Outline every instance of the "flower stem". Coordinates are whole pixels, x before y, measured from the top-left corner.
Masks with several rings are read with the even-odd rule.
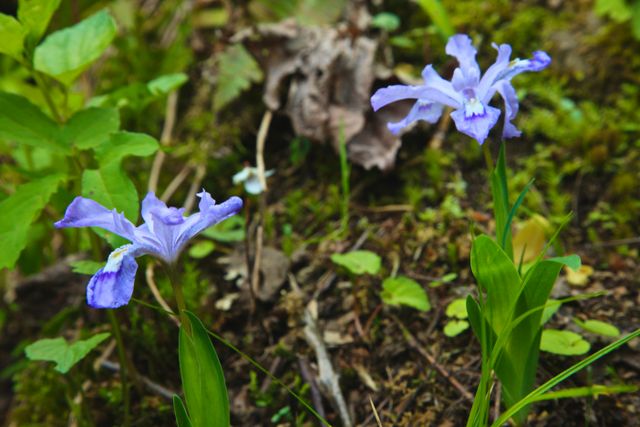
[[[130,426],[130,398],[128,376],[127,368],[128,362],[126,356],[125,349],[122,337],[120,326],[113,309],[108,309],[107,312],[112,328],[113,335],[116,341],[120,366],[120,372],[122,388],[122,392],[124,407],[124,419],[123,426],[127,427]]]
[[[187,308],[186,307],[185,301],[181,285],[177,277],[177,271],[173,265],[164,265],[166,273],[171,283],[173,289],[174,295],[178,309],[181,324],[185,329],[188,335],[191,336],[191,326],[185,312]]]
[[[489,175],[490,177],[494,169],[493,159],[491,153],[489,145],[486,141],[482,146],[485,161]]]

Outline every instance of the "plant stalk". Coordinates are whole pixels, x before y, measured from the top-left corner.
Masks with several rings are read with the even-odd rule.
[[[119,323],[113,309],[108,309],[107,312],[111,325],[113,335],[116,341],[119,360],[120,362],[120,371],[124,409],[124,419],[123,426],[127,427],[130,426],[130,397],[127,366],[128,364],[123,340]]]

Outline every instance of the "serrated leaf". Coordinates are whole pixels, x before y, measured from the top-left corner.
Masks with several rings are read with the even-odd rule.
[[[263,80],[263,74],[256,61],[242,45],[238,44],[230,46],[223,52],[219,55],[217,63],[218,74],[217,83],[214,93],[214,106],[216,110],[220,110],[229,103],[237,98],[242,92],[250,87],[252,83],[257,83]]]
[[[125,217],[135,223],[138,217],[139,200],[137,191],[132,181],[124,174],[118,162],[113,162],[94,170],[85,170],[82,176],[82,196],[92,199],[109,209],[115,208],[118,212],[124,212]]]
[[[71,117],[65,125],[62,131],[62,137],[66,144],[70,146],[75,146],[80,149],[87,149],[104,144],[108,141],[112,133],[118,131],[120,124],[120,119],[118,110],[110,108],[98,108],[90,107],[80,111]]]
[[[349,252],[342,254],[332,254],[331,259],[334,263],[343,267],[353,274],[357,275],[366,274],[376,275],[379,271],[381,266],[381,257],[371,251],[361,250],[357,250],[355,251]]]
[[[0,268],[13,268],[20,254],[27,244],[30,226],[37,218],[42,210],[48,202],[52,194],[56,192],[60,183],[65,177],[61,174],[54,174],[17,187],[15,192],[0,203],[0,212],[2,216],[0,223]]]
[[[21,24],[14,17],[0,13],[0,52],[21,61],[24,44],[25,30]]]
[[[28,359],[42,361],[51,361],[56,363],[55,370],[63,374],[69,371],[75,364],[81,360],[93,349],[108,337],[110,333],[100,333],[86,340],[79,340],[70,345],[65,339],[60,337],[53,339],[42,339],[35,342],[25,348],[25,353]]]
[[[229,401],[222,368],[216,352],[202,323],[193,313],[185,312],[190,323],[191,335],[186,331],[184,325],[180,327],[179,338],[179,363],[185,398],[190,418],[195,427],[228,427],[230,422]]]
[[[581,355],[587,353],[590,349],[590,344],[579,335],[570,331],[550,329],[545,329],[542,333],[540,344],[540,349],[547,352],[560,355]]]
[[[97,59],[99,58],[111,43],[116,34],[116,23],[107,11],[103,10],[73,26],[58,31],[50,35],[35,49],[34,58],[34,65],[35,69],[57,79],[65,85],[69,85],[87,68]]]
[[[454,317],[458,319],[464,319],[468,318],[467,308],[466,306],[467,302],[467,298],[458,298],[449,303],[446,309],[445,314],[449,317]]]
[[[573,318],[574,322],[580,327],[585,330],[589,332],[605,336],[612,337],[616,337],[620,336],[620,332],[618,328],[612,324],[597,320],[589,320],[583,321],[577,318]]]
[[[240,216],[234,216],[230,218],[204,230],[201,235],[217,241],[226,243],[233,242],[238,242],[244,240],[245,236],[244,219]]]
[[[61,0],[19,0],[18,5],[18,18],[27,31],[31,39],[36,43],[40,39],[45,32],[54,13],[59,6]]]
[[[465,320],[459,320],[455,319],[447,322],[443,330],[444,334],[449,337],[454,337],[458,335],[469,328],[469,323]]]
[[[407,277],[400,276],[393,278],[388,278],[383,281],[383,285],[382,299],[385,304],[394,305],[405,305],[425,312],[430,310],[431,306],[426,291],[417,282]]]
[[[94,275],[97,271],[105,265],[104,262],[100,262],[89,260],[77,260],[79,261],[74,261],[69,264],[72,268],[72,272],[80,274],[90,275]]]
[[[188,251],[188,255],[193,258],[198,259],[204,258],[212,252],[215,248],[215,244],[207,239],[202,241],[198,242],[191,246]]]
[[[25,98],[21,96],[4,92],[0,92],[0,139],[16,143],[45,148],[65,153],[69,152],[68,147],[61,141],[59,136],[60,128],[55,122],[43,113],[40,109]]]

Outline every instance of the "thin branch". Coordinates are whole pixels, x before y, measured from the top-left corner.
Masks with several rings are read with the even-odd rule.
[[[160,293],[156,285],[154,278],[154,262],[149,262],[146,267],[145,274],[146,281],[151,291],[154,298],[163,309],[167,312],[173,313],[174,312]],[[179,328],[180,324],[179,318],[175,316],[170,317]]]
[[[183,206],[185,210],[184,214],[188,215],[193,207],[196,199],[196,195],[201,186],[206,173],[206,168],[205,164],[200,164],[196,166],[196,171],[194,179],[192,182]]]
[[[187,164],[181,170],[172,180],[167,187],[160,198],[162,201],[167,202],[171,197],[174,193],[184,181],[190,172],[191,170],[191,166]]]
[[[267,189],[267,186],[265,174],[264,151],[265,143],[272,117],[272,112],[268,110],[264,113],[257,136],[256,149],[256,165],[258,177],[264,193]]]
[[[171,142],[176,120],[176,116],[178,97],[178,91],[174,91],[169,94],[165,110],[165,116],[166,116],[160,140],[161,146],[168,146]],[[160,173],[167,154],[161,149],[155,155],[149,178],[148,187],[148,191],[156,192]]]

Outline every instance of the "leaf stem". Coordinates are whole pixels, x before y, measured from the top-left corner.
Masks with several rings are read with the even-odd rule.
[[[174,295],[178,309],[180,320],[186,331],[189,336],[192,336],[191,325],[189,321],[185,311],[187,310],[183,292],[182,287],[178,279],[178,275],[176,270],[175,265],[163,264],[166,273],[171,283],[173,289]]]
[[[120,371],[124,408],[124,419],[123,426],[127,427],[130,426],[130,398],[127,366],[128,362],[126,356],[124,344],[119,323],[113,309],[108,309],[107,312],[111,325],[113,335],[116,341],[120,366]]]

